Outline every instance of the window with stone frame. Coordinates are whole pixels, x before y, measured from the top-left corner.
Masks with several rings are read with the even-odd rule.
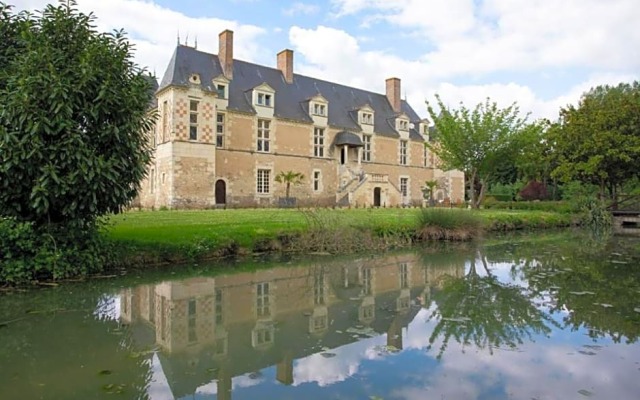
[[[371,125],[373,125],[373,114],[371,113],[363,112],[362,115],[361,123]]]
[[[267,327],[264,327],[253,330],[253,347],[268,345],[274,342],[274,329]]]
[[[363,144],[364,144],[363,148],[362,161],[369,162],[373,161],[372,160],[372,136],[370,135],[363,135]]]
[[[407,165],[407,148],[408,144],[406,140],[402,140],[399,142],[400,152],[400,156],[399,161],[400,165]]]
[[[188,301],[188,311],[187,315],[188,323],[188,342],[193,343],[197,341],[196,320],[196,307],[197,303],[195,298],[193,298]]]
[[[324,157],[324,153],[325,147],[324,149],[325,137],[325,130],[322,128],[316,128],[318,127],[314,128],[314,156],[317,157]]]
[[[225,126],[225,114],[221,113],[217,113],[216,118],[216,146],[220,148],[224,148]]]
[[[314,276],[314,305],[325,305],[325,278],[324,271],[320,269]]]
[[[223,302],[224,300],[223,293],[222,289],[219,288],[215,290],[215,308],[214,312],[215,316],[215,321],[216,325],[221,325],[224,321],[224,307],[223,309],[224,304]]]
[[[256,284],[256,313],[258,317],[267,317],[271,315],[270,305],[269,284],[268,282],[265,282]]]
[[[189,120],[190,124],[189,127],[189,140],[198,140],[198,114],[199,102],[196,100],[190,100],[190,107]]]
[[[257,169],[257,177],[256,181],[257,183],[257,194],[270,194],[270,175],[271,171],[268,169]]]
[[[168,120],[169,110],[168,101],[165,100],[163,103],[162,110],[162,124],[161,143],[163,143],[167,141],[168,133]]]
[[[313,191],[315,192],[319,192],[321,189],[321,171],[317,170],[314,170],[313,173]]]
[[[263,93],[258,93],[257,96],[257,104],[261,106],[270,107],[272,106],[272,96],[271,94]]]
[[[270,152],[270,120],[258,119],[257,143],[257,152]]]
[[[429,150],[427,146],[424,146],[423,151],[423,165],[424,167],[428,167],[430,166],[429,159]]]
[[[400,289],[404,289],[409,287],[408,263],[400,263],[399,267]]]
[[[216,91],[218,98],[222,99],[226,99],[226,85],[221,84],[217,84],[216,87]]]
[[[406,198],[408,195],[408,186],[409,178],[405,177],[401,177],[400,180],[400,191],[402,195],[402,196]]]
[[[372,269],[370,268],[364,268],[362,271],[362,290],[363,294],[367,296],[372,294]]]
[[[313,114],[321,116],[326,116],[326,106],[323,104],[314,103],[313,106]]]

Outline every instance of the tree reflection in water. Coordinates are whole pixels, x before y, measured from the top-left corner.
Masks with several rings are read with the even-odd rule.
[[[492,273],[482,249],[477,248],[475,257],[471,254],[468,272],[461,278],[450,277],[443,282],[442,289],[433,293],[432,298],[437,305],[429,317],[429,321],[438,321],[429,339],[429,350],[441,336],[441,344],[437,356],[438,360],[442,357],[451,339],[463,345],[474,345],[481,349],[488,349],[492,355],[495,349],[507,347],[513,349],[540,334],[548,335],[551,331],[550,325],[557,324],[550,317],[537,308],[534,302],[534,293],[528,289],[514,284],[501,282]],[[481,264],[485,274],[479,274],[477,264]]]

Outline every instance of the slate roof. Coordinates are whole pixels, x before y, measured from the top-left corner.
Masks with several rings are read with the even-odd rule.
[[[234,59],[233,64],[233,78],[229,86],[229,98],[228,109],[252,114],[256,113],[251,103],[251,90],[265,82],[276,91],[274,117],[309,123],[314,122],[308,112],[308,100],[320,93],[328,102],[328,126],[359,133],[361,129],[357,121],[357,109],[367,105],[374,109],[374,133],[384,136],[398,138],[399,134],[394,127],[393,120],[397,114],[393,110],[385,94],[375,93],[297,74],[295,73],[291,84],[286,82],[281,70]],[[190,86],[189,78],[193,74],[199,74],[202,90],[214,91],[212,80],[224,74],[218,56],[200,51],[188,46],[178,45],[175,51],[159,86],[159,90],[169,86]],[[402,100],[401,104],[402,110],[417,127],[421,119],[406,101]],[[410,131],[411,140],[423,141],[422,135],[415,128]]]
[[[347,131],[340,131],[336,136],[334,140],[334,144],[338,146],[343,145],[347,145],[351,147],[363,147],[364,145],[360,137],[351,132]]]

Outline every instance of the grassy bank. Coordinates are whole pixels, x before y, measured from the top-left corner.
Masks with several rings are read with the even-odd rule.
[[[342,253],[393,248],[407,246],[416,241],[432,239],[457,239],[456,229],[463,229],[457,233],[460,239],[467,239],[474,236],[480,231],[499,231],[546,228],[567,226],[573,224],[574,216],[567,214],[539,211],[501,210],[430,210],[410,209],[320,209],[312,210],[290,209],[244,209],[228,210],[129,212],[112,218],[108,236],[117,247],[121,264],[151,264],[186,261],[230,255],[277,251]]]

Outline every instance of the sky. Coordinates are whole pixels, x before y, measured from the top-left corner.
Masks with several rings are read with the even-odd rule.
[[[270,0],[77,0],[80,11],[95,13],[98,30],[124,29],[136,47],[135,61],[161,78],[180,36],[180,43],[195,46],[206,52],[217,53],[219,33],[227,28],[234,31],[234,58],[275,67],[277,52],[287,48],[295,51],[293,72],[384,94],[386,77],[401,78],[403,95],[421,117],[427,117],[425,101],[434,102],[436,92],[449,107],[474,106],[488,97],[504,108],[516,101],[523,115],[530,113],[530,120],[540,118],[557,119],[560,107],[578,103],[581,94],[598,85],[640,80],[640,0]],[[4,0],[19,10],[39,10],[52,0]]]

